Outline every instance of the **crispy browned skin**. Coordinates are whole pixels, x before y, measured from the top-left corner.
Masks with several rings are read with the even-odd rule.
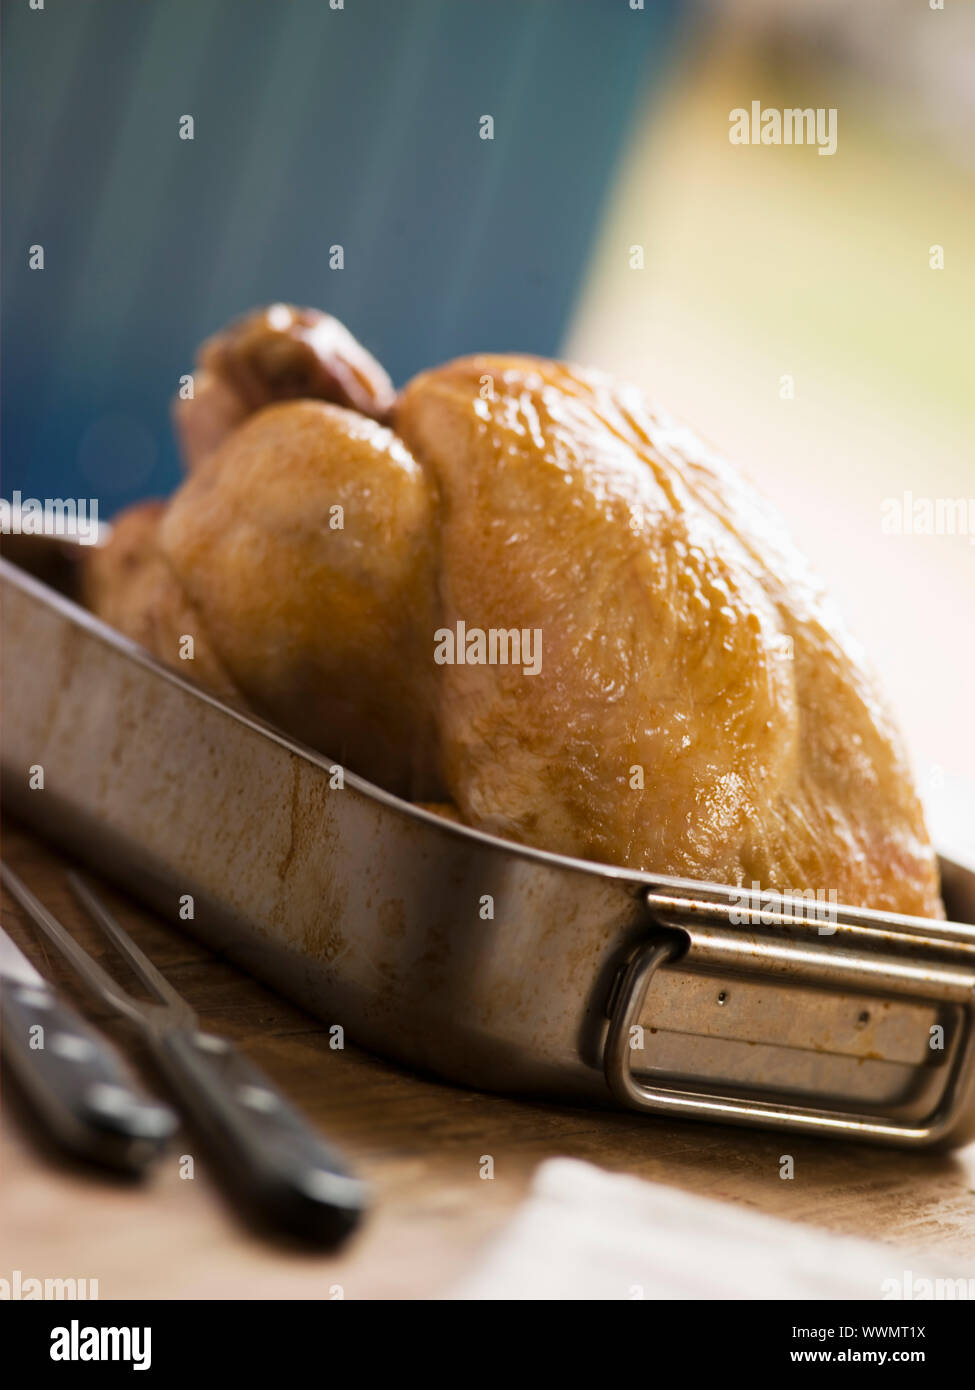
[[[273,402],[292,399],[318,399],[344,406],[376,419],[384,419],[392,405],[395,393],[384,369],[348,331],[340,321],[317,310],[299,308],[279,303],[246,315],[206,341],[198,351],[192,398],[174,401],[174,419],[186,467],[190,471],[210,455],[249,415]]]
[[[105,621],[190,679],[223,698],[242,704],[239,691],[213,649],[203,624],[158,546],[159,525],[168,504],[157,500],[134,505],[114,520],[110,543],[94,548],[83,557],[81,600]],[[194,638],[192,659],[180,656],[186,636]]]
[[[192,615],[219,671],[263,715],[395,792],[450,805],[450,817],[527,844],[635,869],[782,890],[834,890],[839,901],[926,915],[942,915],[935,859],[900,743],[864,660],[778,521],[729,467],[631,391],[597,375],[538,359],[486,356],[457,361],[418,376],[399,396],[392,417],[395,434],[359,411],[307,400],[257,410],[199,465],[143,539],[153,558],[126,594],[119,594],[125,547],[138,550],[135,532],[119,529],[91,591],[94,608],[155,650],[170,642],[171,623],[144,619],[162,604]],[[544,656],[537,676],[511,665],[434,665],[435,633],[461,620],[470,628],[540,629]]]
[[[734,473],[685,432],[650,412],[639,395],[600,377],[543,360],[481,356],[455,362],[415,378],[398,401],[394,426],[443,492],[440,589],[441,624],[542,630],[543,668],[535,677],[506,665],[443,666],[439,708],[446,786],[467,823],[549,850],[668,874],[787,890],[835,889],[839,901],[929,915],[941,912],[935,861],[901,745],[864,662],[782,527]]]
[[[433,720],[432,667],[422,638],[433,628],[435,499],[428,479],[395,434],[363,415],[317,401],[276,404],[256,414],[189,478],[172,499],[160,529],[160,545],[220,658],[251,704],[265,716],[354,769],[404,795],[437,795],[439,787]]]

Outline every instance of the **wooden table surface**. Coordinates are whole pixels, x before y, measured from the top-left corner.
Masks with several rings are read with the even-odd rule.
[[[145,1185],[126,1186],[68,1166],[47,1150],[13,1088],[4,1086],[0,1146],[0,1275],[98,1278],[100,1298],[329,1298],[339,1285],[345,1298],[419,1298],[444,1296],[469,1269],[525,1196],[534,1168],[548,1156],[571,1156],[789,1219],[975,1262],[975,1145],[948,1157],[910,1154],[628,1115],[482,1094],[413,1074],[350,1046],[335,1052],[320,1024],[187,936],[177,934],[105,886],[104,893],[121,921],[199,1013],[204,1026],[233,1038],[346,1151],[375,1190],[374,1210],[361,1231],[337,1256],[323,1256],[271,1243],[247,1228],[224,1202],[202,1158],[191,1181],[179,1177],[179,1158],[195,1152],[193,1138],[183,1131]],[[2,855],[83,943],[115,969],[115,961],[64,885],[64,863],[22,830],[6,825]],[[27,927],[20,908],[4,896],[3,924],[39,967],[143,1063],[134,1036],[86,1002],[49,948]],[[779,1178],[779,1155],[785,1150],[795,1156],[795,1179]],[[481,1178],[481,1158],[494,1156],[494,1179]]]

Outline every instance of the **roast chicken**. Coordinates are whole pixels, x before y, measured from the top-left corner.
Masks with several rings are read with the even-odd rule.
[[[91,553],[86,595],[94,611],[174,665],[181,636],[196,638],[192,675],[399,795],[435,804],[459,821],[524,844],[633,869],[781,891],[835,893],[836,901],[929,916],[942,916],[936,862],[901,743],[863,655],[778,520],[735,471],[680,425],[648,406],[641,394],[597,373],[527,356],[472,356],[422,373],[395,396],[382,369],[334,319],[273,305],[204,345],[195,392],[176,408],[188,477],[167,504],[147,503],[122,517],[107,545]]]

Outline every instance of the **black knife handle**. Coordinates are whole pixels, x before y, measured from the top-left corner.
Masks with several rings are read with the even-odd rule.
[[[178,1122],[171,1109],[141,1094],[110,1042],[44,983],[23,982],[0,976],[0,1037],[4,1064],[9,1064],[29,1100],[59,1145],[79,1157],[117,1169],[140,1172],[159,1156]]]
[[[306,1241],[334,1247],[357,1226],[367,1204],[367,1188],[263,1074],[225,1039],[200,1032],[183,1031],[154,1036],[149,1043],[178,1100],[188,1109],[205,1141],[214,1149],[223,1174],[259,1211],[265,1221]]]

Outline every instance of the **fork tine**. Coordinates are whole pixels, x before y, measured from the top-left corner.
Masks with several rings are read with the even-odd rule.
[[[107,1004],[135,1022],[144,1024],[146,1006],[122,987],[75,939],[35,896],[15,871],[0,860],[0,878],[3,884],[57,949],[74,967],[85,982]]]
[[[145,986],[162,1002],[185,1011],[188,1006],[183,998],[137,945],[111,914],[82,877],[73,871],[67,874],[68,881],[76,897],[92,918],[110,939]]]

